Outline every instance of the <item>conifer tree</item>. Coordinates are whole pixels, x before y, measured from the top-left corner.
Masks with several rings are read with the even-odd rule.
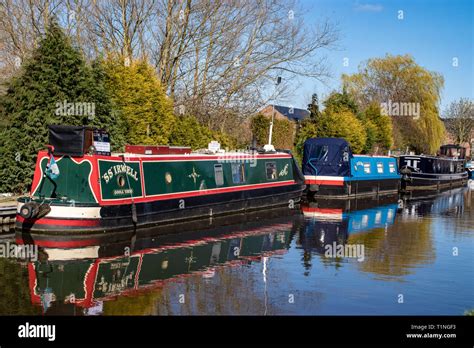
[[[153,68],[146,61],[126,61],[119,57],[110,57],[103,63],[106,74],[106,86],[110,93],[114,106],[125,122],[127,130],[126,141],[131,144],[143,144],[148,145],[169,144],[170,136],[177,118],[173,115],[173,102],[166,94]]]
[[[0,142],[0,192],[25,192],[31,183],[37,154],[48,142],[48,125],[54,124],[71,125],[93,125],[113,129],[117,123],[110,114],[110,103],[104,90],[100,69],[91,67],[86,64],[80,52],[73,47],[70,40],[62,31],[56,21],[52,19],[49,26],[30,59],[24,62],[18,75],[8,82],[7,93],[0,98],[1,119],[8,119],[8,126],[4,129]],[[66,106],[72,104],[77,105],[85,105],[77,103],[86,103],[92,107],[79,113],[77,109]],[[112,129],[112,139],[117,132]]]

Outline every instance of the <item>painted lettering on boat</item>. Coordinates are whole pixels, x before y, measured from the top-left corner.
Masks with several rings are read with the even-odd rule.
[[[113,191],[113,195],[117,196],[118,195],[123,195],[127,194],[129,195],[133,194],[133,189],[118,189]]]
[[[288,171],[289,165],[287,164],[285,164],[284,168],[280,171],[279,176],[282,177],[280,176],[284,176],[288,175]]]
[[[111,179],[115,176],[123,173],[134,179],[136,181],[138,181],[138,174],[134,169],[127,165],[123,164],[119,164],[113,166],[107,170],[107,172],[102,175],[102,177],[107,185]]]

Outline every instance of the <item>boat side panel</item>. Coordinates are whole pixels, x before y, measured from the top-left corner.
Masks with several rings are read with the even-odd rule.
[[[36,197],[40,196],[42,197],[63,199],[73,206],[77,203],[98,203],[96,190],[94,188],[95,167],[94,162],[87,158],[72,158],[68,156],[54,157],[58,166],[60,174],[56,179],[52,180],[44,175],[50,157],[44,153],[39,153],[32,188],[32,196]]]

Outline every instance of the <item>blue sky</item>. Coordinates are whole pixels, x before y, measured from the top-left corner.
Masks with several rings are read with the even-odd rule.
[[[315,91],[322,97],[328,94],[331,90],[340,88],[340,77],[342,73],[355,73],[360,64],[369,58],[382,57],[386,54],[411,54],[418,64],[429,70],[435,71],[444,75],[445,83],[441,98],[441,111],[454,100],[464,97],[474,99],[473,56],[474,52],[473,47],[474,28],[473,21],[473,2],[469,0],[376,0],[372,1],[360,0],[301,0],[300,5],[307,10],[303,13],[295,12],[295,17],[302,14],[307,25],[314,25],[321,17],[327,17],[338,24],[340,35],[337,50],[326,51],[327,57],[333,77],[325,85],[311,79],[300,78],[300,86],[291,98],[291,102],[281,100],[280,104],[291,104],[295,107],[306,108],[310,95]],[[345,67],[343,63],[344,58],[348,58],[349,66]],[[403,11],[403,20],[398,19],[399,10]],[[453,66],[453,58],[457,58],[458,66]]]

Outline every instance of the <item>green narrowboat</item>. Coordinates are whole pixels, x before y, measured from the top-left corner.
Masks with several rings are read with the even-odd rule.
[[[212,142],[208,149],[195,152],[186,147],[160,146],[126,146],[124,153],[111,153],[109,137],[105,131],[86,127],[68,126],[49,126],[49,149],[39,151],[30,195],[18,199],[16,226],[20,231],[61,234],[75,232],[93,233],[118,230],[126,230],[193,219],[297,203],[304,188],[304,180],[292,155],[284,151],[259,151],[253,150],[226,152],[220,149],[218,143]]]

